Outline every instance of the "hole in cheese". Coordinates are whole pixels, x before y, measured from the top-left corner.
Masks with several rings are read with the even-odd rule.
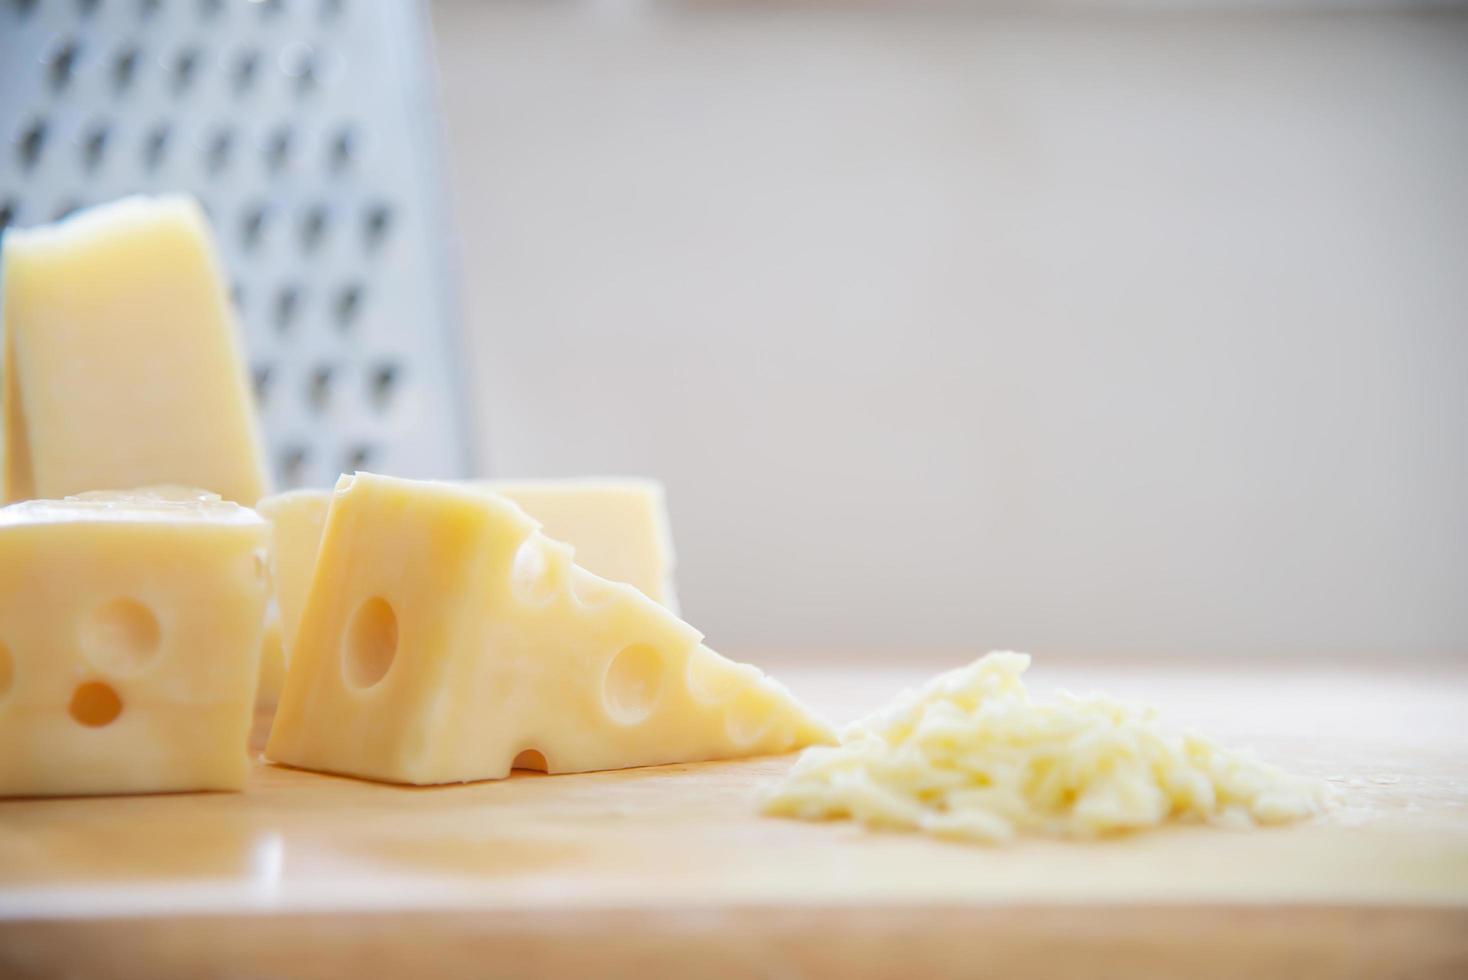
[[[759,671],[751,666],[727,660],[700,644],[691,653],[685,666],[685,680],[690,694],[698,701],[709,706],[720,704],[732,696],[748,684],[758,679]]]
[[[99,681],[89,681],[78,686],[74,692],[68,708],[71,717],[80,724],[88,727],[99,728],[110,724],[120,715],[123,706],[121,700],[113,688],[107,684]]]
[[[584,607],[594,607],[610,601],[614,593],[611,583],[577,566],[572,567],[570,579],[570,586],[573,597]]]
[[[643,720],[651,713],[661,691],[664,673],[662,658],[656,649],[646,644],[635,644],[624,648],[613,658],[604,677],[603,690],[604,706],[614,720],[624,724],[634,724]]]
[[[347,683],[358,688],[368,688],[378,683],[387,673],[393,662],[398,642],[398,623],[392,607],[384,598],[375,596],[366,600],[358,607],[347,629],[343,651],[343,668]]]
[[[141,669],[154,659],[161,649],[161,631],[157,618],[147,606],[131,598],[120,597],[110,600],[95,608],[82,623],[80,629],[80,644],[84,654],[92,665],[102,671],[127,673]]]
[[[758,687],[742,689],[730,703],[726,717],[726,730],[730,738],[737,746],[747,747],[765,735],[773,720],[773,713],[768,710],[769,700],[762,696]]]
[[[4,698],[12,686],[14,673],[13,659],[8,648],[0,642],[0,699]]]
[[[537,771],[543,773],[548,771],[547,763],[543,753],[535,749],[525,749],[517,754],[512,763],[512,769]]]
[[[510,582],[512,593],[520,602],[531,605],[539,605],[549,600],[555,592],[557,585],[553,567],[547,556],[543,541],[538,535],[532,535],[525,540],[516,551],[511,565]]]

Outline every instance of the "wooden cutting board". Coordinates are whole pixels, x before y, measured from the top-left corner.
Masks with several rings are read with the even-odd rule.
[[[1041,662],[1029,675],[1039,695],[1059,685],[1156,703],[1168,717],[1300,771],[1332,780],[1342,795],[1332,813],[1310,824],[1248,832],[1188,826],[1096,843],[1032,840],[995,848],[760,817],[755,800],[791,764],[789,757],[568,776],[518,774],[507,781],[427,789],[400,788],[259,764],[246,793],[0,802],[0,975],[180,977],[360,976],[815,976],[1176,977],[1468,976],[1468,666],[1371,663],[1329,666]],[[963,657],[886,667],[767,665],[816,706],[844,722]]]

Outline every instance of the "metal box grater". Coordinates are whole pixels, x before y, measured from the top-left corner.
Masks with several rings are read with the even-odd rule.
[[[425,12],[418,3],[388,0],[0,0],[0,228],[45,223],[83,206],[138,192],[185,190],[198,196],[211,218],[244,332],[256,398],[278,486],[330,485],[340,472],[364,468],[405,476],[466,476],[467,454],[439,174]]]

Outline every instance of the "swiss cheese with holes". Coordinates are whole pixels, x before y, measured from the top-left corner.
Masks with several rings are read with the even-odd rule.
[[[197,486],[250,506],[266,491],[263,458],[236,330],[202,210],[191,198],[129,198],[91,209],[50,226],[6,232],[3,249],[4,395],[3,499],[57,498],[81,492],[163,484]]]
[[[700,633],[631,586],[608,581],[572,564],[570,547],[545,538],[532,518],[505,497],[468,487],[360,474],[340,480],[331,504],[316,570],[267,749],[268,757],[294,766],[412,784],[432,784],[504,777],[515,767],[573,772],[782,752],[835,738],[831,728],[757,668],[728,661],[702,645]]]
[[[55,795],[239,789],[243,785],[268,582],[264,558],[269,526],[252,511],[199,491],[158,490],[133,493],[100,493],[59,501],[32,501],[0,508],[0,795]]]
[[[463,484],[503,495],[527,511],[549,537],[573,546],[575,563],[604,578],[632,585],[651,598],[676,612],[672,575],[673,555],[662,484],[650,479],[604,478],[594,479],[471,482]],[[280,642],[266,649],[262,665],[287,656],[308,596],[332,494],[327,489],[298,489],[268,497],[257,503],[257,510],[272,523],[272,570],[278,614],[276,629]],[[262,670],[262,694],[279,688],[267,685]]]

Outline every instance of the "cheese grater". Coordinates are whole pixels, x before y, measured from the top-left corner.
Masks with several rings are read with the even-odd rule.
[[[340,472],[367,469],[407,476],[467,476],[466,438],[459,384],[429,62],[426,13],[416,2],[369,0],[0,0],[0,227],[42,224],[94,203],[138,192],[185,191],[197,195],[211,219],[248,351],[254,392],[278,488],[331,484]]]

